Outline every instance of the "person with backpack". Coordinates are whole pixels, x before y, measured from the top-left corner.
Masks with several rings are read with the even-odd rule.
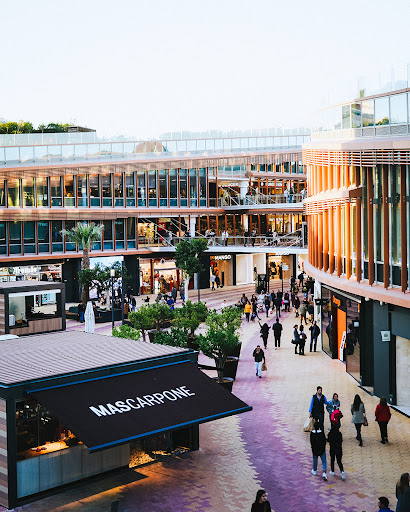
[[[299,336],[299,335],[298,324],[294,325],[293,339],[292,342],[295,346],[295,354],[298,354]]]
[[[270,328],[266,322],[261,326],[260,333],[260,335],[263,341],[264,347],[266,350],[267,348],[267,342]]]
[[[334,393],[332,398],[331,400],[327,402],[326,409],[329,415],[329,419],[332,423],[332,413],[336,410],[340,409],[340,401],[337,393]],[[339,422],[339,426],[340,428],[340,424]]]
[[[278,347],[280,348],[281,333],[282,333],[283,328],[281,323],[280,323],[278,317],[272,327],[274,335],[275,343],[275,351]]]
[[[323,480],[327,481],[327,476],[326,472],[327,468],[326,453],[326,439],[325,435],[323,431],[323,427],[318,419],[317,421],[316,419],[314,429],[310,434],[310,442],[312,451],[313,459],[313,467],[311,471],[312,475],[317,475],[318,458],[321,458],[322,463],[323,475],[322,473]]]
[[[343,466],[342,461],[342,449],[343,437],[341,433],[337,424],[333,422],[331,425],[331,429],[328,435],[327,439],[329,443],[330,447],[330,451],[331,465],[330,475],[334,476],[335,472],[335,458],[341,472],[341,476],[342,480],[345,480],[345,475]]]
[[[313,324],[309,329],[311,332],[310,351],[311,353],[312,351],[312,346],[314,346],[314,350],[316,353],[317,341],[318,337],[320,333],[320,329],[315,320]]]
[[[299,355],[305,355],[304,353],[304,349],[307,337],[305,331],[304,333],[304,328],[302,324],[301,324],[299,328]]]

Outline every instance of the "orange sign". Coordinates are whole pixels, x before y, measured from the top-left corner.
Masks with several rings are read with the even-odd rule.
[[[341,300],[336,297],[333,294],[332,298],[332,302],[338,307],[341,307]]]

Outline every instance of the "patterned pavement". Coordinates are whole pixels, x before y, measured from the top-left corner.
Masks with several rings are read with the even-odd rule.
[[[35,512],[64,511],[105,512],[150,512],[156,510],[163,512],[197,512],[201,511],[222,512],[249,512],[257,490],[261,487],[267,490],[272,508],[275,512],[370,512],[377,509],[377,498],[382,495],[389,497],[391,509],[395,507],[395,483],[401,473],[410,470],[410,440],[409,419],[393,410],[389,428],[389,445],[380,444],[379,431],[374,419],[374,410],[379,400],[362,391],[341,362],[332,360],[322,352],[310,353],[308,343],[305,357],[295,355],[290,340],[295,319],[293,313],[281,313],[284,330],[281,349],[276,350],[270,336],[266,353],[268,369],[261,380],[255,377],[252,355],[253,348],[260,342],[258,324],[243,322],[242,337],[243,344],[237,377],[233,390],[236,395],[253,407],[254,411],[200,425],[200,450],[140,468],[87,482],[18,509]],[[335,476],[329,476],[330,463],[328,455],[328,482],[322,481],[320,460],[317,477],[309,474],[312,466],[309,436],[301,430],[306,419],[310,399],[319,384],[323,386],[324,394],[329,398],[338,391],[342,409],[343,458],[347,480],[342,481],[337,467]],[[222,290],[201,292],[201,298],[211,307],[219,307],[225,298],[229,304],[236,302],[243,292],[251,295],[254,286],[226,287]],[[364,447],[360,448],[355,438],[355,429],[351,422],[350,405],[357,392],[365,403],[370,426],[363,428]],[[109,334],[110,325],[97,326],[97,332]],[[68,329],[81,329],[81,325],[69,320]],[[328,417],[325,421],[325,430],[329,427]],[[202,355],[201,362],[208,362]],[[271,316],[268,323],[275,321]]]

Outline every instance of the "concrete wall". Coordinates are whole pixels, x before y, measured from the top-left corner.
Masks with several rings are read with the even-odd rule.
[[[410,368],[410,340],[399,336],[396,336],[396,383],[397,405],[402,406],[410,406],[410,388],[409,384]]]
[[[253,267],[253,258],[251,254],[246,254],[242,255],[238,254],[236,257],[236,284],[246,284],[254,282]]]
[[[373,301],[373,336],[374,358],[374,392],[378,397],[385,396],[388,400],[390,392],[390,367],[389,363],[390,343],[381,340],[381,330],[389,330],[389,318],[388,307],[386,304],[382,306],[377,301]]]

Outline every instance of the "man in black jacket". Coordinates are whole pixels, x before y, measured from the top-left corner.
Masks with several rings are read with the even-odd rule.
[[[311,353],[312,351],[312,347],[314,344],[314,350],[316,353],[317,341],[318,337],[320,333],[320,329],[315,320],[313,324],[309,329],[311,332],[310,351]]]
[[[317,394],[313,395],[311,400],[309,410],[310,416],[319,421],[321,427],[323,430],[324,422],[324,407],[328,402],[326,398],[322,393],[322,387],[318,385],[317,390]]]
[[[278,293],[274,300],[274,304],[276,309],[276,316],[277,320],[281,315],[280,314],[280,310],[282,302],[282,298],[279,295],[279,291]]]
[[[264,352],[258,344],[256,348],[253,352],[253,356],[255,361],[255,365],[256,375],[257,377],[261,378],[262,362],[265,362],[265,360]]]
[[[283,329],[282,325],[279,321],[279,318],[277,318],[275,323],[274,323],[272,327],[274,335],[275,343],[275,349],[280,348],[280,346],[281,334]]]

